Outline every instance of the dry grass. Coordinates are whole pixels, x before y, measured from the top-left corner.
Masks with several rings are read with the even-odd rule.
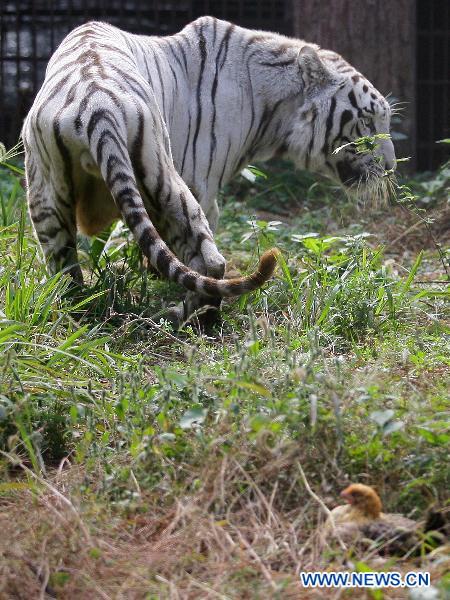
[[[421,249],[426,248],[434,249],[437,239],[443,247],[450,245],[450,207],[442,202],[440,205],[426,212],[426,220],[402,206],[394,206],[379,213],[368,225],[368,229],[382,240],[386,244],[388,249],[394,252],[405,251],[416,252]],[[430,226],[425,225],[427,220]]]
[[[354,205],[334,202],[331,193],[319,187],[306,202],[288,189],[283,175],[283,197],[273,198],[263,187],[258,201],[265,199],[267,211],[228,205],[219,240],[240,273],[254,260],[253,252],[260,241],[280,242],[290,260],[292,288],[281,271],[265,293],[224,309],[224,328],[214,337],[199,337],[192,331],[177,335],[159,322],[161,284],[152,280],[148,289],[134,279],[135,255],[125,247],[116,260],[127,276],[122,281],[103,264],[99,290],[135,294],[116,305],[98,331],[101,310],[79,317],[61,312],[57,288],[48,290],[50,311],[43,320],[36,305],[46,273],[37,262],[28,224],[14,245],[10,227],[18,227],[14,195],[2,240],[7,269],[3,274],[2,302],[4,359],[1,363],[0,428],[4,450],[0,462],[0,600],[58,597],[62,599],[233,599],[408,598],[405,591],[326,590],[301,589],[298,572],[324,569],[350,571],[366,566],[379,571],[429,570],[437,587],[450,564],[443,547],[422,558],[383,558],[371,548],[343,548],[339,541],[323,540],[318,532],[327,510],[339,502],[338,492],[353,480],[376,485],[389,512],[400,511],[418,520],[433,503],[444,506],[449,495],[445,467],[448,428],[446,424],[448,365],[445,342],[446,325],[442,283],[445,273],[436,251],[436,239],[443,246],[450,240],[450,215],[445,198],[425,213],[431,224],[401,206],[367,207],[356,213]],[[370,231],[369,245],[348,251],[356,266],[347,279],[335,269],[332,259],[341,260],[341,245],[320,256],[291,239],[291,235],[310,231],[326,236]],[[240,242],[249,229],[245,216],[278,221],[278,207],[286,224],[268,240],[261,232],[246,245]],[[53,352],[53,347],[68,349],[90,363],[84,366]],[[417,253],[424,250],[413,288],[406,283]],[[205,418],[184,428],[182,419],[193,410]],[[364,317],[370,304],[382,310],[370,324]],[[387,432],[372,415],[390,413]],[[388,290],[393,290],[393,313],[383,304]],[[376,251],[369,246],[384,245],[385,253],[369,265]],[[423,289],[430,293],[420,301],[411,299]],[[332,300],[332,311],[321,313],[328,299]],[[102,330],[107,338],[93,352]],[[341,289],[340,300],[333,299],[333,289]],[[51,348],[38,345],[50,339]]]
[[[127,513],[92,502],[94,477],[67,462],[43,480],[23,479],[23,486],[4,494],[1,499],[0,580],[0,596],[6,598],[171,598],[175,599],[220,598],[323,598],[323,591],[302,589],[297,581],[298,572],[322,569],[354,570],[352,551],[343,552],[335,543],[323,544],[315,531],[323,516],[320,506],[305,489],[298,468],[303,452],[297,444],[270,448],[261,439],[256,446],[238,449],[226,454],[214,450],[207,464],[191,469],[176,497],[162,485],[152,492],[141,493],[138,488],[135,509]],[[425,558],[396,562],[395,570],[429,570],[437,580],[450,565],[444,560],[442,549]],[[392,563],[374,553],[367,552],[357,558],[375,570],[392,569]],[[327,590],[327,598],[347,597],[343,591]],[[384,598],[403,598],[402,593],[388,591]],[[332,505],[332,496],[324,495],[325,502]],[[322,488],[331,489],[330,483],[324,480]],[[362,591],[358,591],[358,598],[366,597]]]

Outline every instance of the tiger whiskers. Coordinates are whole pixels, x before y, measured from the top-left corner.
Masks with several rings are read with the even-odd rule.
[[[395,178],[390,173],[380,177],[379,170],[369,169],[366,173],[359,178],[358,182],[347,190],[347,196],[355,199],[358,210],[364,210],[369,205],[376,208],[386,205],[390,199],[395,195]]]

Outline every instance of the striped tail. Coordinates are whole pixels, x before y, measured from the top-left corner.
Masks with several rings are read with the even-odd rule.
[[[277,263],[278,249],[274,248],[267,251],[261,256],[257,270],[252,275],[230,279],[216,279],[202,275],[183,264],[168,247],[154,226],[146,210],[137,185],[132,165],[125,142],[118,131],[112,133],[105,129],[94,144],[90,139],[91,156],[96,157],[96,162],[109,189],[128,226],[132,232],[142,251],[153,267],[168,279],[179,284],[190,291],[212,297],[225,297],[238,296],[259,289],[272,275]]]

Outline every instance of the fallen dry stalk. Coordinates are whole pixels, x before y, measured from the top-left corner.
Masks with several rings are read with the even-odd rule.
[[[333,533],[341,548],[345,552],[347,551],[347,547],[337,532],[335,524],[334,519],[331,512],[322,500],[311,488],[308,482],[305,474],[299,462],[297,462],[297,467],[301,476],[304,485],[306,489],[311,496],[320,506],[327,516],[330,521]]]

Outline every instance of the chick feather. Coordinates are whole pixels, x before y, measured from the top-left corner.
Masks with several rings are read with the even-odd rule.
[[[341,494],[348,504],[338,506],[332,510],[325,526],[325,532],[340,539],[347,544],[370,545],[375,542],[383,554],[403,554],[412,550],[420,544],[420,527],[419,523],[400,514],[382,512],[382,503],[376,491],[369,486],[361,484],[351,484]]]

